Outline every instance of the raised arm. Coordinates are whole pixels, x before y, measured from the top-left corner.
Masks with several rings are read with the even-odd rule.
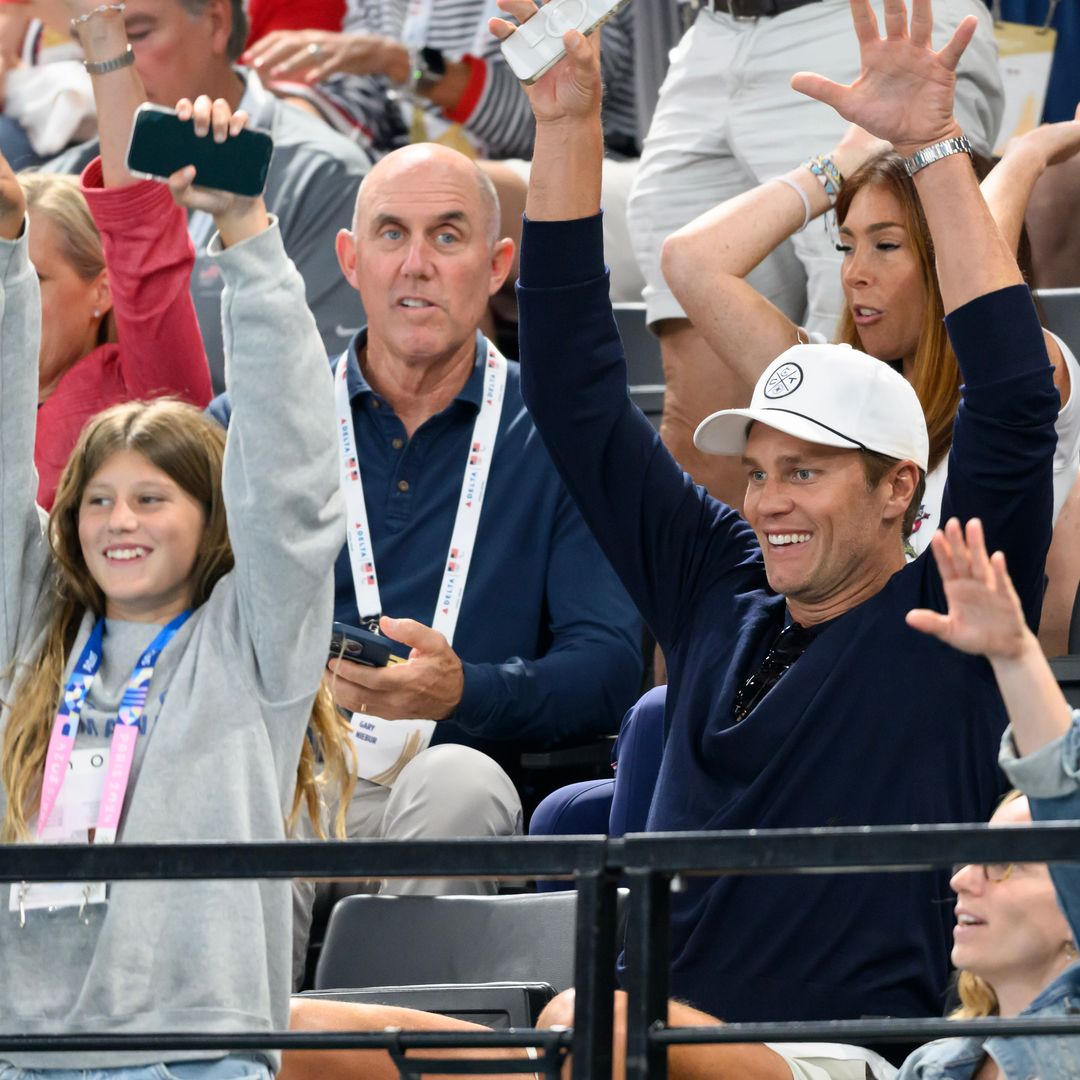
[[[981,520],[974,518],[963,528],[955,517],[932,538],[931,549],[944,584],[948,606],[947,615],[919,608],[908,613],[907,624],[965,653],[984,656],[991,662],[1009,717],[1018,754],[1026,757],[1064,734],[1071,727],[1072,714],[1034,634],[1027,626],[1018,596],[1008,573],[1003,552],[988,557]]]
[[[314,692],[318,684],[332,617],[332,565],[343,541],[331,375],[313,317],[305,307],[303,281],[283,250],[279,230],[267,214],[263,201],[199,189],[193,166],[175,173],[169,184],[181,205],[212,214],[218,230],[209,251],[225,282],[222,310],[226,356],[226,380],[234,407],[226,447],[223,481],[235,567],[231,579],[239,623],[231,637],[245,657],[244,671],[266,704],[280,704]],[[204,98],[177,106],[182,119],[194,113],[196,133],[207,137],[210,129],[221,139],[237,135],[244,122],[244,114],[231,115],[227,103]]]
[[[0,624],[0,667],[7,668],[30,633],[35,610],[40,610],[37,593],[44,576],[49,557],[44,523],[34,502],[38,484],[33,458],[35,420],[38,401],[38,360],[41,314],[38,280],[28,256],[24,194],[6,159],[0,154],[0,567],[3,609]]]
[[[957,64],[977,28],[974,14],[963,19],[950,41],[937,53],[931,47],[932,15],[930,0],[913,0],[910,28],[905,0],[885,0],[886,37],[882,38],[870,0],[851,0],[851,9],[860,49],[861,73],[854,83],[847,87],[815,74],[799,73],[791,81],[795,89],[832,106],[842,117],[887,141],[905,158],[963,134],[953,115]],[[953,153],[915,171],[914,181],[934,243],[940,289],[946,314],[983,295],[1023,281],[1012,250],[999,230],[982,195],[968,154]]]
[[[91,78],[96,106],[104,185],[108,187],[119,187],[137,182],[126,169],[126,154],[134,112],[147,98],[140,76],[132,64],[101,73],[97,66],[126,58],[130,49],[122,8],[101,5],[95,0],[65,0],[76,35],[81,45]]]
[[[799,328],[746,280],[747,275],[781,244],[829,210],[833,200],[807,165],[799,165],[780,177],[774,178],[713,208],[668,237],[662,249],[663,274],[686,313],[720,359],[751,385],[781,352],[801,339]],[[829,155],[842,177],[851,175],[866,159],[888,146],[852,125]]]

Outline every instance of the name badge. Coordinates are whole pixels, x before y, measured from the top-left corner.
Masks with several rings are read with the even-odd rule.
[[[86,843],[91,829],[96,826],[109,760],[109,747],[96,749],[80,748],[72,751],[65,780],[59,796],[40,835],[40,841],[47,843]],[[82,912],[88,905],[105,903],[106,899],[106,886],[104,882],[89,883],[75,882],[23,882],[10,886],[9,911],[20,913],[20,922],[25,923],[25,913],[33,910],[75,908]]]

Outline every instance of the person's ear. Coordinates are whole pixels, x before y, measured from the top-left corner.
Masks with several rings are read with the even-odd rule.
[[[493,295],[501,289],[514,263],[515,247],[514,241],[509,238],[503,238],[494,245],[491,261],[491,275],[489,283],[489,295]]]
[[[113,302],[107,269],[102,269],[92,283],[91,292],[95,317],[104,316],[113,308]]]
[[[212,48],[215,54],[227,55],[229,40],[232,32],[233,18],[233,10],[230,0],[210,0],[205,9],[204,17],[209,20],[210,38]]]
[[[883,520],[890,524],[897,520],[902,520],[908,509],[919,483],[920,476],[918,467],[914,462],[904,461],[897,466],[891,474],[886,476],[882,484],[885,489],[886,499],[883,509]]]
[[[342,228],[337,234],[335,240],[335,249],[339,265],[343,275],[352,287],[359,291],[357,275],[357,257],[355,236],[350,230]]]

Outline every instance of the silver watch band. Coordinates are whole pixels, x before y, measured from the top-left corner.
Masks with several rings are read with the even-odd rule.
[[[134,52],[130,42],[123,53],[118,56],[105,61],[96,62],[83,60],[86,71],[91,75],[103,75],[126,67],[134,63]]]
[[[912,155],[903,159],[903,163],[908,175],[911,176],[927,166],[946,157],[961,153],[972,155],[972,147],[965,136],[962,135],[946,139],[921,149]]]

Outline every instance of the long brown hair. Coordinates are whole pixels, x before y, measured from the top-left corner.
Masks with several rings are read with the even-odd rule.
[[[951,444],[953,425],[960,402],[960,372],[945,327],[944,310],[935,272],[933,243],[913,182],[904,169],[901,157],[891,150],[866,161],[851,177],[845,178],[836,201],[837,224],[842,226],[858,191],[880,185],[893,194],[902,207],[904,226],[918,262],[926,303],[912,370],[911,383],[923,408],[929,436],[929,472],[946,456]],[[850,309],[846,305],[838,327],[837,340],[866,352]]]
[[[225,438],[222,428],[193,406],[167,398],[147,403],[133,402],[117,405],[97,415],[85,427],[61,477],[49,522],[49,541],[54,559],[46,601],[49,605],[44,642],[38,656],[21,671],[13,671],[16,686],[0,750],[0,780],[8,796],[0,836],[5,842],[28,838],[28,822],[39,806],[41,781],[52,723],[64,688],[64,669],[83,617],[88,611],[98,618],[105,613],[105,597],[86,566],[78,533],[79,514],[86,486],[110,457],[122,451],[135,451],[166,474],[203,507],[204,527],[192,570],[193,608],[204,604],[217,582],[234,566],[221,483]],[[298,768],[298,782],[287,824],[292,829],[303,805],[308,809],[317,833],[323,834],[320,788],[332,783],[341,791],[334,832],[343,836],[345,809],[356,776],[348,725],[336,710],[326,688],[321,688],[312,707],[311,738],[305,740]]]

